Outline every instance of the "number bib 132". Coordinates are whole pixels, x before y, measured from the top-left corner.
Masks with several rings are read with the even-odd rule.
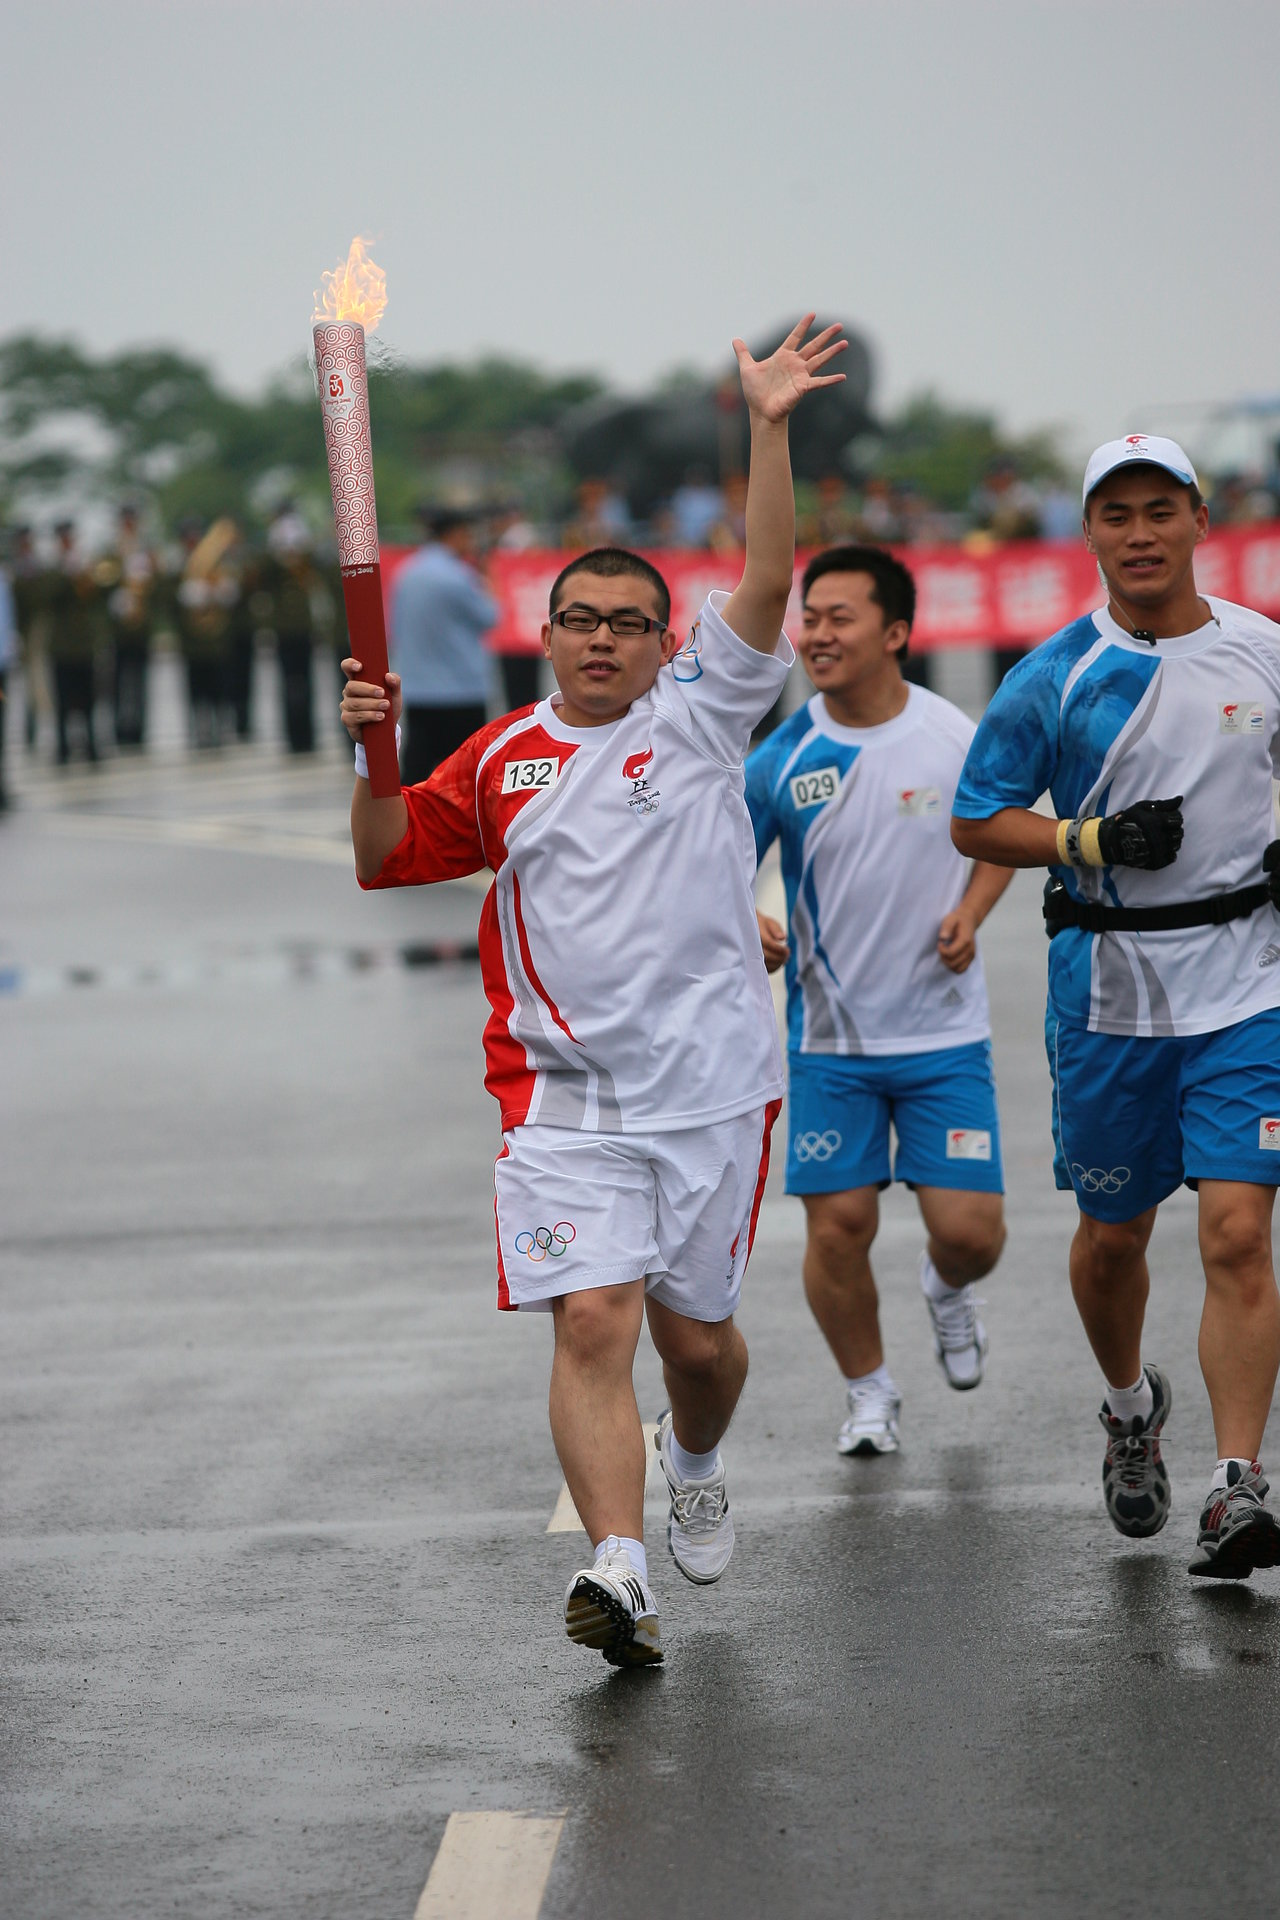
[[[560,760],[552,757],[507,762],[504,767],[501,790],[503,794],[521,793],[551,789],[557,783],[560,770]]]

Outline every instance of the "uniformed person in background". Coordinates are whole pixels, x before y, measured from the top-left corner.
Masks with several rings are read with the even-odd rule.
[[[237,579],[237,594],[230,611],[226,697],[231,710],[236,740],[247,741],[253,736],[254,684],[257,631],[270,619],[270,599],[264,588],[262,558],[242,539],[230,557]]]
[[[149,665],[152,643],[157,568],[155,558],[142,536],[140,509],[129,501],[119,508],[117,542],[98,565],[98,576],[104,586],[113,647],[112,685],[115,740],[118,747],[141,748],[145,743]]]
[[[312,664],[317,606],[325,592],[306,523],[291,504],[281,507],[269,529],[262,581],[271,601],[271,617],[281,675],[282,699],[287,744],[292,753],[313,752],[315,744],[312,687]]]
[[[98,672],[107,650],[108,630],[103,588],[78,548],[75,523],[66,519],[55,526],[57,550],[54,566],[46,576],[42,600],[47,617],[46,646],[53,677],[57,732],[57,764],[64,765],[70,760],[72,721],[80,723],[87,758],[94,763],[100,758],[94,724]]]
[[[29,525],[19,524],[14,526],[7,566],[13,594],[19,658],[23,681],[25,745],[30,752],[37,744],[40,717],[52,711],[46,671],[46,611],[48,572],[37,555],[33,532]]]
[[[229,557],[238,539],[238,529],[230,518],[219,518],[202,535],[199,521],[185,520],[180,528],[183,556],[175,598],[175,624],[187,674],[189,707],[189,737],[192,745],[203,750],[222,745],[232,611],[240,588]]]

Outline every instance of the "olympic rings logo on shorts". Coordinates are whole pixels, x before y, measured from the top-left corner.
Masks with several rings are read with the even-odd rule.
[[[1077,1163],[1072,1163],[1071,1168],[1072,1177],[1077,1187],[1084,1192],[1112,1194],[1118,1193],[1131,1177],[1131,1170],[1124,1166],[1109,1170],[1095,1168],[1087,1169]]]
[[[795,1159],[800,1162],[824,1162],[830,1159],[842,1144],[842,1135],[836,1130],[827,1130],[821,1133],[812,1130],[794,1136],[792,1146]]]
[[[514,1247],[517,1254],[521,1254],[537,1264],[549,1257],[555,1259],[562,1257],[576,1237],[576,1228],[571,1222],[561,1220],[552,1227],[541,1226],[534,1230],[523,1230],[515,1236]]]

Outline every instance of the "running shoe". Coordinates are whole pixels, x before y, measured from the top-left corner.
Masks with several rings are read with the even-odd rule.
[[[897,1451],[899,1446],[898,1418],[901,1407],[901,1397],[895,1387],[872,1383],[847,1387],[848,1415],[837,1436],[837,1449],[843,1455],[873,1455]]]
[[[1270,1487],[1256,1459],[1242,1472],[1237,1462],[1228,1462],[1228,1487],[1211,1489],[1200,1517],[1198,1541],[1187,1571],[1194,1576],[1222,1579],[1245,1579],[1252,1571],[1280,1566],[1280,1523],[1265,1503]]]
[[[575,1574],[566,1591],[564,1609],[566,1632],[577,1644],[600,1651],[607,1662],[618,1667],[640,1666],[662,1662],[656,1604],[650,1589],[634,1570],[629,1556],[615,1536],[608,1537],[597,1563]]]
[[[1166,1522],[1171,1504],[1169,1478],[1161,1456],[1160,1435],[1172,1409],[1170,1382],[1160,1369],[1148,1364],[1143,1369],[1153,1391],[1153,1410],[1144,1422],[1136,1417],[1123,1422],[1111,1413],[1105,1400],[1098,1415],[1108,1437],[1102,1475],[1104,1498],[1109,1517],[1117,1530],[1128,1537],[1145,1538],[1159,1532]]]
[[[670,1410],[662,1414],[654,1440],[671,1497],[667,1539],[670,1554],[680,1572],[694,1584],[710,1584],[718,1581],[727,1566],[735,1545],[735,1534],[726,1491],[724,1465],[718,1454],[714,1474],[703,1480],[681,1480],[672,1462],[670,1451],[673,1426]]]
[[[936,1356],[949,1385],[958,1392],[972,1390],[980,1384],[989,1343],[985,1328],[976,1311],[977,1301],[972,1283],[949,1291],[942,1302],[934,1300],[925,1285],[926,1254],[921,1255],[920,1268],[921,1286],[933,1329]]]

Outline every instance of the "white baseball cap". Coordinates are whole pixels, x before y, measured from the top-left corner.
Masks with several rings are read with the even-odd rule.
[[[1091,493],[1109,474],[1128,464],[1146,464],[1160,467],[1168,471],[1182,484],[1198,487],[1197,476],[1190,460],[1182,448],[1171,439],[1141,434],[1131,434],[1099,446],[1090,457],[1084,474],[1083,499],[1086,504]]]

